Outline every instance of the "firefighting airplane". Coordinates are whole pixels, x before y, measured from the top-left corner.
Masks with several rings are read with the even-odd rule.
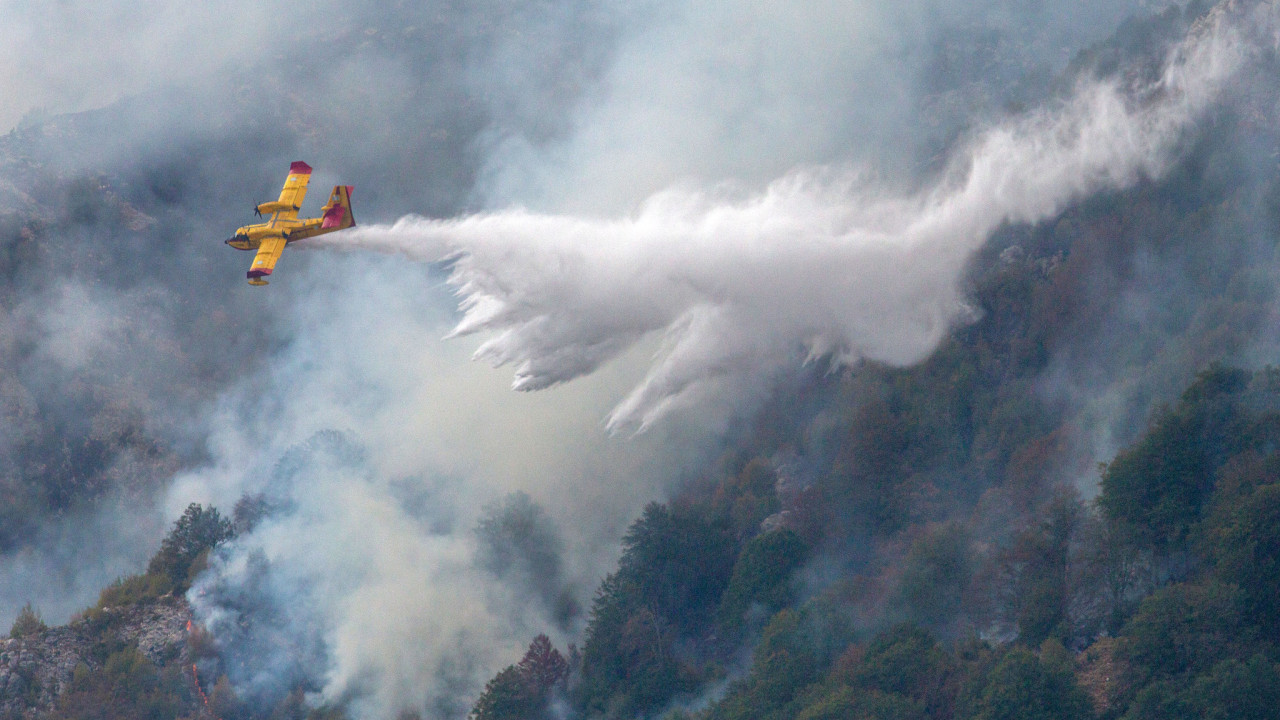
[[[305,162],[298,161],[292,163],[278,201],[257,204],[254,211],[259,217],[270,215],[269,221],[239,228],[233,237],[224,241],[232,247],[241,250],[258,250],[247,275],[249,284],[257,286],[268,285],[266,277],[271,274],[287,243],[306,238],[352,227],[355,223],[350,201],[352,186],[335,186],[319,218],[299,219],[297,215],[306,193],[312,170]]]

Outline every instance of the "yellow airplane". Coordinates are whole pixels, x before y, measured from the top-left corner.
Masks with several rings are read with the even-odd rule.
[[[271,274],[287,243],[355,226],[350,200],[352,186],[335,186],[326,204],[321,209],[323,214],[318,218],[299,219],[297,215],[306,193],[312,170],[305,162],[297,161],[292,163],[278,201],[257,204],[254,211],[259,217],[270,215],[269,221],[239,228],[233,237],[224,241],[232,247],[241,250],[258,250],[247,276],[249,284],[259,286],[269,284],[265,278]]]

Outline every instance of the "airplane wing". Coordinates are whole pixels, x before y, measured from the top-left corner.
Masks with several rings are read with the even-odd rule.
[[[253,285],[266,285],[267,281],[264,278],[272,273],[274,266],[283,252],[286,242],[284,236],[271,236],[263,239],[247,275],[249,283]]]
[[[278,219],[289,219],[296,218],[298,210],[301,206],[305,197],[311,174],[313,169],[303,161],[296,161],[291,164],[290,172],[287,177],[278,200],[279,205],[284,207],[279,212]]]

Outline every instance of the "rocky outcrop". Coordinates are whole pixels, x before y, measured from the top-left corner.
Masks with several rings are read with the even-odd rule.
[[[16,639],[8,638],[0,640],[0,718],[33,718],[52,708],[58,696],[67,689],[79,664],[91,670],[101,666],[104,649],[135,646],[153,663],[161,667],[176,663],[184,666],[189,662],[186,641],[192,612],[183,598],[166,597],[161,599],[119,608],[95,609],[65,625]]]

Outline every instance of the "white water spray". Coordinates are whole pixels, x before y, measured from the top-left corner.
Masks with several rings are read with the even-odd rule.
[[[848,174],[798,169],[753,197],[675,189],[653,196],[631,217],[607,219],[537,214],[515,209],[440,221],[410,215],[392,223],[309,241],[312,246],[400,253],[424,261],[454,260],[450,279],[465,313],[452,334],[489,333],[475,358],[515,367],[514,389],[537,390],[592,372],[648,334],[661,332],[665,339],[646,376],[609,415],[610,429],[642,429],[676,407],[713,399],[749,397],[769,376],[801,358],[829,356],[846,363],[862,358],[905,365],[925,358],[954,324],[972,316],[959,285],[966,263],[1001,223],[1042,221],[1087,194],[1131,185],[1143,177],[1158,177],[1173,159],[1179,141],[1245,61],[1250,43],[1241,40],[1241,11],[1232,6],[1212,13],[1172,54],[1156,82],[1128,88],[1113,80],[1082,83],[1062,104],[1023,115],[977,136],[936,186],[912,196],[886,197]],[[1272,15],[1269,3],[1249,15]]]

